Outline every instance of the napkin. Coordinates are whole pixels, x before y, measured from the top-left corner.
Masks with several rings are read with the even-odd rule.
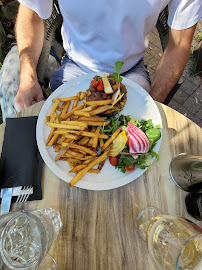
[[[42,159],[40,155],[36,141],[36,129],[37,115],[32,117],[11,118],[6,119],[6,125],[3,144],[1,157],[0,164],[0,189],[5,188],[23,186],[27,186],[34,185],[34,192],[30,195],[28,200],[38,200],[42,199],[41,181],[42,169]],[[13,196],[12,198],[12,202],[16,201],[17,197]]]

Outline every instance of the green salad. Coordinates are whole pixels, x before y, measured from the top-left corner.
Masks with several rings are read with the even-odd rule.
[[[160,125],[153,126],[151,119],[147,120],[139,120],[134,117],[135,116],[127,115],[126,116],[121,114],[107,118],[111,121],[109,125],[103,127],[102,132],[110,136],[119,128],[122,127],[122,132],[117,136],[113,142],[113,146],[111,152],[110,150],[109,159],[111,165],[117,168],[123,173],[134,170],[136,166],[141,169],[145,169],[151,165],[151,160],[147,157],[156,157],[157,161],[159,160],[159,156],[153,149],[159,139],[161,138]]]

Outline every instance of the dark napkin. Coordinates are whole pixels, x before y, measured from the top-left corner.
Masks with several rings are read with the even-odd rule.
[[[21,186],[27,186],[34,185],[34,193],[30,195],[28,200],[41,200],[42,198],[41,182],[42,168],[42,159],[39,152],[36,140],[36,129],[37,115],[32,117],[11,118],[6,119],[6,125],[3,144],[1,157],[0,164],[0,188],[16,187]],[[17,197],[12,197],[12,202],[16,201]]]

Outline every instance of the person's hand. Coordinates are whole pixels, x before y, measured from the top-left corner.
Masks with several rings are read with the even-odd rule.
[[[25,81],[24,83],[24,81],[20,83],[18,91],[15,98],[15,101],[20,111],[32,105],[34,101],[35,102],[38,102],[43,100],[44,99],[43,95],[42,90],[38,82],[39,81],[29,81],[31,82]]]

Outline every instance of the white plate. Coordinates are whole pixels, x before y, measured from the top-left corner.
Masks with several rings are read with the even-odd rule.
[[[90,74],[78,77],[67,82],[62,85],[55,91],[51,94],[44,104],[39,115],[37,123],[36,132],[37,143],[41,156],[48,167],[60,178],[67,182],[69,182],[76,175],[72,173],[67,173],[70,169],[67,162],[61,161],[54,162],[55,154],[53,147],[47,147],[46,142],[51,128],[45,125],[45,117],[50,114],[52,106],[53,106],[52,99],[72,96],[76,95],[80,91],[85,91],[89,86],[92,79],[95,75],[99,75],[99,73],[94,74]],[[123,82],[126,86],[127,90],[127,101],[125,106],[121,113],[127,115],[133,115],[137,118],[146,120],[151,119],[154,125],[159,124],[162,126],[162,121],[160,113],[155,103],[148,93],[144,89],[134,82],[126,78],[123,78]],[[107,159],[103,168],[99,174],[95,174],[87,173],[74,185],[83,189],[94,190],[107,190],[119,187],[127,184],[136,179],[146,171],[138,168],[131,172],[122,173],[110,165],[109,160]],[[160,146],[161,138],[154,147],[154,151],[158,153]],[[154,157],[150,160],[153,161]]]

